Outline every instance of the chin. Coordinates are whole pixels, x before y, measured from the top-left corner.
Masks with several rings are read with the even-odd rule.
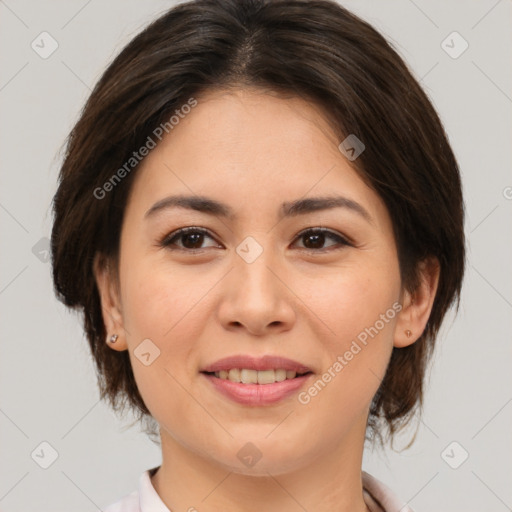
[[[305,452],[304,441],[294,443],[288,435],[285,440],[277,436],[272,440],[273,433],[267,438],[264,438],[270,430],[266,430],[264,435],[250,442],[251,437],[243,437],[248,441],[240,441],[240,437],[230,442],[233,448],[222,447],[221,452],[214,453],[210,451],[208,455],[212,458],[214,463],[224,466],[227,470],[241,475],[265,477],[287,473],[297,470],[311,462],[315,457],[315,450],[312,446],[310,452]],[[298,454],[298,448],[302,450]]]

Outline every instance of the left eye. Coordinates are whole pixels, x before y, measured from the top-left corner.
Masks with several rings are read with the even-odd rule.
[[[168,235],[161,241],[160,246],[174,250],[174,245],[180,250],[185,250],[192,251],[202,249],[202,245],[205,237],[213,239],[209,232],[201,228],[190,227],[183,228]],[[319,228],[311,229],[302,232],[297,235],[296,239],[308,240],[307,245],[299,248],[316,252],[321,252],[327,250],[334,245],[348,246],[351,245],[345,238],[329,230]],[[329,238],[337,243],[331,245],[326,248],[322,247]],[[175,242],[180,241],[181,245]]]
[[[328,238],[337,242],[337,244],[343,246],[347,246],[351,245],[345,238],[331,231],[324,229],[316,228],[314,229],[309,229],[300,233],[297,238],[302,239],[309,240],[308,244],[313,246],[311,247],[304,247],[304,249],[318,252],[328,250],[332,245],[325,248],[318,247],[325,243],[325,239]]]

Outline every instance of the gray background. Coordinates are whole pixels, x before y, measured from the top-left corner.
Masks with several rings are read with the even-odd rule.
[[[121,422],[99,399],[93,367],[77,316],[67,311],[54,297],[45,244],[51,230],[50,202],[55,190],[62,145],[92,87],[114,55],[151,19],[174,4],[170,1],[0,0],[0,151],[1,161],[0,212],[1,239],[0,296],[1,319],[0,432],[2,449],[0,475],[0,510],[4,512],[30,511],[94,512],[136,488],[141,472],[160,463],[160,450],[135,427],[129,428],[130,416]],[[406,433],[409,437],[417,426],[417,440],[410,450],[365,453],[364,468],[389,485],[418,512],[512,510],[512,435],[512,402],[510,340],[512,329],[511,229],[512,195],[511,157],[512,55],[511,34],[512,6],[510,1],[403,0],[389,1],[352,0],[342,3],[383,32],[409,64],[439,111],[462,169],[467,210],[468,265],[459,317],[450,316],[443,327],[429,381],[423,418]],[[43,30],[49,32],[59,45],[53,54],[44,60],[30,46]],[[469,43],[469,48],[456,59],[449,56],[440,44],[455,30]],[[39,466],[45,457],[30,456],[46,440],[59,456],[46,470]],[[461,40],[448,39],[452,53],[461,49]],[[403,447],[407,438],[398,439],[397,448]],[[455,469],[462,459],[465,449],[469,458]]]

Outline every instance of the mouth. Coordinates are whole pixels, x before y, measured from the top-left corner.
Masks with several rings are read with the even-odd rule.
[[[234,368],[227,370],[223,370],[212,372],[200,372],[216,378],[242,384],[252,384],[267,385],[294,379],[313,373],[310,371],[306,371],[298,372],[294,370],[287,370],[282,368],[276,369],[258,370],[243,368]]]
[[[274,404],[294,394],[308,382],[313,373],[312,369],[296,361],[279,356],[266,356],[255,358],[251,356],[238,355],[222,359],[202,369],[199,374],[203,374],[215,391],[219,392],[221,396],[241,404],[249,406],[260,406]]]

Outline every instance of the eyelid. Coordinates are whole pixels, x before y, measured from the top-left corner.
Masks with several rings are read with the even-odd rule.
[[[206,235],[215,240],[215,236],[208,230],[204,228],[193,226],[188,226],[186,227],[180,228],[167,234],[160,240],[159,245],[165,248],[169,245],[171,240],[181,235],[189,232],[200,233]],[[188,252],[197,252],[205,249],[183,249],[178,247],[177,251],[178,250],[182,250]]]
[[[310,227],[305,229],[301,231],[296,235],[295,234],[294,240],[299,239],[304,235],[308,233],[321,233],[325,234],[330,235],[332,239],[339,239],[338,244],[345,246],[355,246],[354,242],[347,236],[330,229],[320,226],[315,227]],[[312,252],[327,252],[330,248],[319,249],[315,249],[301,248],[302,250]]]
[[[351,238],[336,231],[320,226],[313,226],[302,230],[294,236],[292,242],[294,242],[303,236],[308,233],[321,233],[330,235],[331,239],[337,239],[337,243],[343,247],[345,246],[354,247],[355,244]],[[170,241],[188,232],[199,233],[207,236],[216,241],[216,237],[211,232],[205,228],[193,226],[185,226],[165,235],[159,242],[159,247],[169,248],[171,244]],[[189,249],[178,247],[170,249],[185,252],[199,254],[208,248]],[[336,249],[330,249],[327,247],[322,249],[318,249],[300,248],[301,250],[312,253],[317,253],[328,252]]]

